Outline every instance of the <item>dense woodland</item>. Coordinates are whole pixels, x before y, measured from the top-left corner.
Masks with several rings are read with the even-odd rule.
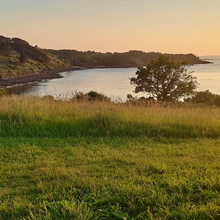
[[[79,66],[91,68],[100,67],[137,67],[145,65],[152,59],[157,59],[160,53],[156,52],[147,52],[132,50],[128,52],[120,53],[112,53],[108,52],[104,53],[92,51],[88,51],[84,52],[75,50],[62,50],[42,49],[37,46],[31,46],[27,41],[17,38],[11,38],[0,36],[0,74],[1,78],[6,78],[24,74],[28,74],[49,69],[61,68],[65,68],[73,66]],[[192,54],[165,54],[175,59],[173,60],[180,61],[186,61],[189,65],[202,63],[206,63],[206,61],[202,61],[196,56]]]

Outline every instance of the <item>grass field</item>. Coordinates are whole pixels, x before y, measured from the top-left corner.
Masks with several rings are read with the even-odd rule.
[[[5,96],[0,99],[0,219],[38,220],[74,219],[78,220],[99,219],[166,219],[190,219],[206,220],[211,219],[220,220],[220,108],[192,106],[163,106],[156,104],[145,106],[135,106],[127,104],[117,104],[109,102],[96,102],[56,101],[50,98],[24,97],[9,97]]]

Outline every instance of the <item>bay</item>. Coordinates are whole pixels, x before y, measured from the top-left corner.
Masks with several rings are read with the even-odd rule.
[[[30,84],[16,87],[8,89],[8,93],[16,95],[36,95],[38,96],[51,95],[56,98],[69,98],[76,92],[81,92],[86,93],[92,90],[103,94],[109,97],[114,101],[125,101],[127,97],[127,94],[131,94],[134,96],[138,96],[133,93],[134,86],[130,85],[129,77],[130,78],[134,76],[137,68],[107,68],[103,69],[89,69],[66,72],[60,73],[64,78],[48,80],[43,82]],[[192,75],[196,77],[199,84],[197,90],[198,91],[203,91],[208,90],[213,93],[220,94],[220,56],[212,56],[208,57],[202,57],[200,58],[211,62],[213,63],[207,64],[199,64],[188,67],[189,72],[192,72]],[[144,94],[138,94],[139,97]]]

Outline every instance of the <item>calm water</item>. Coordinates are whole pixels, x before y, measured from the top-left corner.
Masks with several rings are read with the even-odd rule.
[[[122,100],[122,101],[126,100],[127,94],[136,95],[133,93],[134,87],[129,84],[129,78],[135,76],[136,68],[115,68],[111,69],[93,69],[81,70],[69,72],[64,72],[60,74],[65,78],[49,80],[44,82],[33,84],[26,85],[13,88],[9,89],[9,93],[12,93],[16,95],[37,95],[41,96],[46,95],[52,95],[56,98],[63,97],[69,97],[72,93],[77,91],[86,92],[93,90],[97,92],[102,93],[107,96],[112,98],[113,100],[118,99]],[[198,91],[208,90],[216,94],[220,94],[220,57],[200,57],[214,63],[210,64],[201,64],[192,66],[187,70],[194,71],[192,75],[197,77],[197,81],[199,82]]]

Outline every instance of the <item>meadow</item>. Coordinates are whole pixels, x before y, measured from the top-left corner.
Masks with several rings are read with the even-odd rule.
[[[2,96],[0,100],[0,220],[59,220],[63,219],[86,220],[112,219],[133,220],[140,219],[163,220],[193,219],[197,220],[220,219],[220,108],[187,104],[181,105],[139,104],[103,102],[75,101],[77,100],[67,101],[55,100],[50,97],[30,97]]]

